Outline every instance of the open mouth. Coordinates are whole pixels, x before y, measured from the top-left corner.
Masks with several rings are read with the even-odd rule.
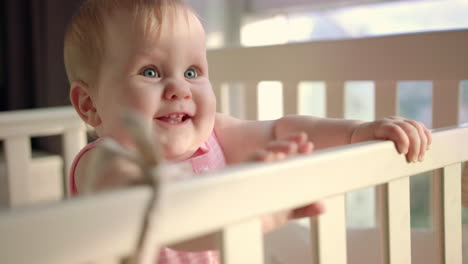
[[[156,118],[157,120],[171,124],[181,124],[185,122],[191,118],[192,117],[187,114],[183,113],[174,113],[176,114],[171,114],[164,116],[158,117]]]

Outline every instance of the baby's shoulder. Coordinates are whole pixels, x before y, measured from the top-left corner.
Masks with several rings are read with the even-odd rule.
[[[85,182],[87,181],[86,177],[88,168],[91,161],[91,158],[93,154],[96,150],[95,148],[88,148],[87,151],[78,156],[75,162],[76,164],[73,171],[72,172],[70,177],[74,178],[75,188],[78,190],[83,190],[84,188]]]

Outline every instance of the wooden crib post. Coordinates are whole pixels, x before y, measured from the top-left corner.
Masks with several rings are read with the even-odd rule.
[[[442,127],[458,125],[459,121],[460,99],[460,81],[446,80],[437,80],[433,82],[433,113],[432,111],[433,119],[433,128],[438,128]]]
[[[410,212],[410,184],[409,177],[405,177],[382,185],[380,193],[382,203],[380,208],[381,210],[380,229],[382,233],[382,263],[387,264],[411,264],[411,245]]]
[[[461,196],[461,163],[457,163],[435,171],[433,178],[434,182],[433,187],[433,218],[434,232],[438,254],[438,263],[443,264],[462,264],[462,249]]]
[[[245,83],[244,90],[245,102],[246,112],[245,110],[246,115],[246,119],[251,120],[258,120],[259,116],[258,103],[258,81],[249,81]]]
[[[223,229],[223,230],[219,235],[219,247],[221,250],[221,263],[226,264],[237,264],[241,263],[256,264],[263,264],[263,236],[261,222],[259,218],[255,219],[232,225]]]
[[[345,195],[338,195],[324,201],[327,213],[316,218],[311,219],[311,241],[312,249],[315,253],[314,264],[326,264],[330,263],[343,264],[347,263],[347,253],[346,236]],[[339,118],[344,118],[344,81],[326,81],[326,117]]]
[[[399,111],[397,81],[393,80],[387,81],[375,81],[375,119],[379,119],[390,116],[398,115]]]
[[[0,202],[10,207],[15,207],[29,203],[31,198],[30,187],[30,176],[31,145],[29,136],[19,135],[21,136],[15,136],[7,137],[4,142],[5,144],[6,164],[7,170],[5,182],[0,188],[5,188],[0,191],[0,193],[6,193],[5,201]]]
[[[397,181],[376,186],[375,204],[376,212],[376,222],[380,231],[382,247],[382,263],[388,264],[392,263],[411,263],[411,253],[410,220],[410,209],[409,178],[405,178]],[[397,80],[389,80],[387,81],[377,81],[375,84],[375,118],[378,119],[399,114],[398,93]]]
[[[299,98],[298,93],[298,89],[299,81],[294,80],[290,80],[288,81],[283,81],[283,103],[284,115],[297,114],[299,113],[299,105],[298,100]]]
[[[431,202],[432,206],[432,220],[436,242],[438,249],[438,263],[461,264],[461,211],[461,165],[455,164],[434,172],[432,179],[432,187],[433,189]],[[460,88],[461,82],[456,80],[435,80],[433,83],[433,127],[436,128],[455,125],[459,124],[460,94]]]
[[[388,81],[375,81],[375,119],[379,119],[390,116],[398,115],[399,111],[397,81],[392,80]],[[388,187],[386,183],[375,187],[375,211],[376,213],[375,218],[377,225],[381,227],[380,230],[382,233],[382,227],[386,226],[387,220],[386,221],[387,214],[384,209],[387,205],[387,191]]]
[[[311,241],[312,251],[316,254],[312,254],[315,256],[313,264],[347,264],[346,226],[345,205],[345,194],[326,199],[324,202],[326,209],[326,213],[318,217],[311,219]]]
[[[228,109],[230,108],[229,103],[229,97],[228,92],[225,85],[224,84],[220,82],[212,81],[212,86],[214,93],[216,97],[217,105],[216,103],[217,112],[226,113],[224,114],[229,114],[230,110]]]
[[[326,116],[332,118],[344,118],[344,81],[326,81]]]

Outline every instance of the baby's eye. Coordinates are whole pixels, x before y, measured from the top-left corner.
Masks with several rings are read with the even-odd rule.
[[[184,77],[188,79],[193,79],[198,77],[198,74],[196,70],[192,68],[191,68],[187,70],[186,70],[184,74]]]
[[[149,78],[159,78],[160,76],[160,75],[156,69],[152,68],[147,68],[143,70],[142,75]]]

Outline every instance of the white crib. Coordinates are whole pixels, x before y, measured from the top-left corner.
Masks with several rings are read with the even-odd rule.
[[[432,147],[423,163],[407,164],[403,156],[397,154],[391,142],[370,142],[318,151],[311,155],[271,164],[247,165],[227,169],[211,177],[170,184],[164,191],[165,206],[159,223],[163,227],[157,236],[164,245],[211,232],[218,233],[223,262],[228,264],[251,263],[439,263],[461,264],[468,259],[467,244],[462,245],[461,204],[461,164],[468,159],[468,127],[456,127],[459,121],[459,88],[461,80],[468,80],[468,30],[351,40],[329,41],[254,48],[223,49],[209,52],[211,80],[218,98],[220,111],[230,112],[227,83],[240,82],[246,87],[244,95],[246,118],[258,118],[257,83],[263,80],[277,80],[283,82],[284,114],[298,113],[298,82],[315,80],[326,81],[326,110],[329,117],[344,117],[343,82],[351,80],[371,80],[375,82],[376,118],[397,114],[397,80],[429,80],[433,82],[433,127],[451,127],[434,131]],[[119,258],[130,253],[133,249],[145,206],[150,196],[149,188],[142,187],[47,204],[0,211],[0,263],[118,263]],[[0,119],[0,137],[4,142],[8,172],[1,177],[7,180],[2,192],[10,207],[35,202],[28,185],[33,177],[29,137],[56,134],[64,135],[64,166],[68,172],[71,159],[84,143],[85,128],[68,107],[1,114]],[[378,186],[378,228],[369,230],[346,230],[344,198],[347,192],[370,186]],[[257,217],[265,213],[299,206],[318,200],[326,200],[327,213],[311,221],[311,231],[293,224],[263,238]],[[410,229],[409,176],[434,170],[432,198],[434,230],[420,231]]]

